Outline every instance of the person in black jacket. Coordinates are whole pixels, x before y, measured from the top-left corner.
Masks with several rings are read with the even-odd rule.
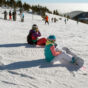
[[[12,14],[10,10],[9,12],[9,20],[13,19],[12,18]]]
[[[7,20],[7,11],[5,9],[4,14],[4,20]]]
[[[14,10],[13,13],[13,21],[16,21],[16,10]]]

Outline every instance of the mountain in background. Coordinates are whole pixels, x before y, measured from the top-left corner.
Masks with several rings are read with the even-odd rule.
[[[73,11],[69,13],[65,13],[67,14],[65,15],[71,19],[85,23],[87,23],[88,25],[88,12],[80,11]]]
[[[84,12],[85,11],[72,11],[72,12],[65,14],[67,15],[71,18],[72,18]]]

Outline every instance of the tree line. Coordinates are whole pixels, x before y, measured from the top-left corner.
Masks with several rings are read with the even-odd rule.
[[[59,15],[59,12],[56,10],[52,11],[54,12],[50,11],[47,7],[45,7],[38,5],[32,5],[32,6],[29,4],[25,2],[23,4],[21,0],[0,0],[0,6],[9,7],[16,9],[17,8],[24,9],[22,10],[27,11],[32,10],[33,13],[36,13],[40,15],[45,15],[46,12],[49,13],[57,15]]]

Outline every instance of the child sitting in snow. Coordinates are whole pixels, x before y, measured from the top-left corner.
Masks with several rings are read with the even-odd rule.
[[[46,38],[43,38],[39,39],[37,38],[41,36],[40,30],[39,32],[38,27],[36,24],[33,24],[32,28],[29,33],[27,37],[27,40],[28,44],[35,45],[45,45],[46,43]]]
[[[55,49],[55,44],[54,46],[56,39],[57,38],[53,35],[50,35],[47,39],[47,40],[44,52],[45,52],[45,59],[47,62],[51,62],[52,64],[57,61],[61,59],[66,59],[72,63],[75,63],[75,59],[72,55],[68,54],[65,52],[60,51]]]

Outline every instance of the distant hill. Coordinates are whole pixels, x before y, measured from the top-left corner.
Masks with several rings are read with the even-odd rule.
[[[80,22],[87,23],[88,25],[88,12],[80,11],[73,11],[71,12],[66,14],[66,16],[69,16],[69,18]]]
[[[78,15],[84,12],[85,11],[72,11],[72,12],[65,14],[71,18],[73,18]]]
[[[88,12],[83,12],[81,13],[71,19],[75,20],[85,23],[87,23],[88,25]]]

